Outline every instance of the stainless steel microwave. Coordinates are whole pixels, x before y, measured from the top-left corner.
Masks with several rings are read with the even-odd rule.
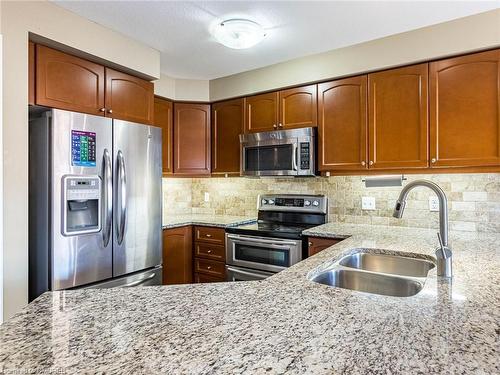
[[[241,151],[240,166],[240,174],[243,176],[315,176],[315,154],[316,150],[315,143],[315,129],[311,127],[304,128],[245,134],[240,134],[240,147]]]

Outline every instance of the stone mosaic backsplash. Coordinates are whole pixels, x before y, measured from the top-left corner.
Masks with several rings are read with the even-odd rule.
[[[257,195],[268,193],[293,193],[326,194],[329,199],[329,221],[348,223],[403,226],[433,228],[438,226],[438,212],[429,212],[429,199],[434,193],[425,188],[418,188],[410,193],[403,219],[396,219],[392,217],[393,208],[401,188],[365,188],[361,176],[342,176],[340,177],[293,178],[175,178],[163,179],[164,215],[184,213],[222,214],[231,215],[256,215]],[[418,179],[429,179],[441,186],[448,198],[450,229],[455,230],[490,232],[500,232],[500,174],[446,174],[407,175],[407,182]],[[371,211],[361,210],[361,199],[364,196],[376,198],[376,209]],[[204,201],[204,192],[209,192],[209,202]]]

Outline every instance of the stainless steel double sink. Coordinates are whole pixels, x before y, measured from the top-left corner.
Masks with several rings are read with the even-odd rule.
[[[389,296],[406,297],[415,295],[422,290],[429,271],[434,268],[435,264],[431,257],[425,259],[403,253],[389,254],[382,253],[375,249],[361,249],[356,249],[350,254],[343,257],[337,261],[328,263],[309,273],[307,277],[311,281],[326,285],[363,292]]]

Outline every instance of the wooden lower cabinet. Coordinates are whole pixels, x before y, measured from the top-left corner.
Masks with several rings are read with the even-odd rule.
[[[314,255],[327,248],[334,245],[343,240],[344,239],[333,238],[313,237],[309,237],[308,240],[308,256],[310,256]]]
[[[193,279],[193,261],[192,238],[192,226],[185,226],[180,228],[164,229],[163,232],[163,285],[176,284],[192,283]]]
[[[221,282],[225,281],[223,278],[210,276],[202,273],[195,273],[194,280],[195,283],[206,283]]]
[[[224,244],[225,240],[225,229],[216,227],[195,226],[194,231],[195,235],[194,250],[195,257],[194,261],[195,283],[216,282],[220,282],[225,280],[225,248]]]

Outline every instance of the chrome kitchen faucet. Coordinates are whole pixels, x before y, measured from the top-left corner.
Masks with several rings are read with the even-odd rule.
[[[427,187],[435,192],[439,201],[439,224],[440,228],[438,234],[438,239],[441,246],[436,250],[437,268],[438,276],[449,278],[452,278],[452,251],[448,244],[448,218],[447,199],[445,193],[438,185],[431,181],[425,180],[417,180],[407,184],[402,190],[395,206],[393,216],[396,218],[402,218],[408,194],[414,188],[420,186]]]

